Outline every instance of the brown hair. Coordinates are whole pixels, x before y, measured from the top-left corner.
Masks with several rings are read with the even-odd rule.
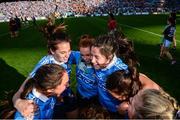
[[[92,46],[100,48],[100,53],[106,57],[107,58],[109,58],[109,56],[113,55],[113,53],[114,55],[117,49],[117,47],[114,37],[109,35],[101,35],[97,37],[93,43],[93,45]]]
[[[66,25],[62,24],[58,25],[60,26],[55,27],[52,31],[52,33],[50,33],[51,35],[49,39],[48,40],[48,44],[47,42],[48,46],[47,44],[48,49],[48,53],[51,54],[50,50],[54,51],[58,48],[57,47],[56,45],[60,43],[65,42],[71,43],[71,39],[69,37],[66,33],[65,31],[66,29]]]
[[[106,83],[106,88],[111,91],[116,93],[117,94],[122,95],[128,97],[126,98],[127,100],[131,97],[132,97],[137,94],[139,90],[140,90],[142,86],[140,81],[139,78],[139,74],[136,70],[135,68],[129,68],[129,72],[125,70],[119,70],[115,72],[108,76]]]
[[[117,42],[116,40],[118,47],[118,49],[116,53],[118,57],[119,57],[129,66],[133,67],[137,67],[138,64],[139,66],[139,63],[136,55],[134,49],[133,42],[129,40],[125,40],[120,38],[117,38]]]
[[[59,85],[60,83],[61,85],[63,75],[65,71],[66,70],[62,67],[56,64],[48,64],[41,66],[36,72],[36,73],[34,77],[29,79],[24,88],[24,90],[21,95],[21,98],[25,98],[29,92],[31,92],[34,86],[39,92],[40,92],[46,95],[47,95],[47,92],[45,92],[49,89],[52,89]]]
[[[83,35],[80,37],[79,45],[79,49],[81,47],[91,47],[93,43],[94,39],[93,37],[87,34]]]
[[[169,17],[168,20],[172,26],[175,26],[176,23],[174,22],[176,22],[174,18],[173,20],[173,17]]]
[[[121,58],[128,66],[137,67],[135,66],[139,65],[139,63],[136,55],[134,49],[133,41],[129,40],[128,39],[123,33],[121,29],[120,29],[116,31],[112,34],[109,34],[113,37],[114,37],[117,47],[116,53],[117,57]]]

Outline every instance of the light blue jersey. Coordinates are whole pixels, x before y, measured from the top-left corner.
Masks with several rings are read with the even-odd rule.
[[[42,94],[37,91],[35,90],[37,89],[33,89],[32,92],[31,92],[27,95],[26,99],[31,100],[33,100],[36,105],[38,106],[38,110],[34,113],[35,114],[27,118],[24,118],[21,114],[21,113],[17,111],[15,114],[15,115],[14,119],[21,120],[30,118],[33,119],[52,119],[54,106],[56,102],[56,101],[55,97],[49,97],[49,98],[46,96]]]
[[[76,73],[77,85],[77,89],[81,96],[85,98],[89,98],[88,99],[92,97],[97,95],[97,78],[95,74],[95,69],[90,65],[86,65],[84,61],[83,61],[81,57],[80,58],[76,66]]]
[[[120,101],[116,99],[111,95],[110,94],[107,90],[106,87],[106,81],[108,76],[114,72],[118,70],[127,70],[128,68],[128,66],[127,65],[123,63],[121,59],[116,57],[117,56],[114,56],[112,61],[106,68],[102,69],[96,70],[96,74],[98,78],[98,89],[99,97],[99,101],[108,111],[113,112],[117,112],[117,110],[116,106],[120,104]]]
[[[56,59],[51,55],[44,56],[38,63],[30,74],[29,77],[32,78],[35,74],[38,68],[39,68],[43,65],[48,64],[53,64],[51,63],[57,64],[65,68],[69,76],[70,79],[71,69],[72,64],[76,64],[80,58],[79,56],[80,56],[79,52],[75,51],[72,51],[69,58],[67,63],[56,61],[58,60],[54,60]]]
[[[82,97],[87,98],[89,98],[97,95],[97,77],[96,77],[94,68],[90,65],[86,65],[84,61],[82,59],[79,51],[74,51],[72,55],[70,56],[69,61],[70,64],[76,64],[76,73],[77,85],[77,89],[79,93],[80,93]]]
[[[48,56],[44,56],[38,63],[30,74],[29,76],[32,78],[35,74],[38,68],[39,68],[43,65],[48,64],[53,64],[51,63],[57,64],[65,68],[68,73],[69,77],[70,76],[71,70],[71,66],[68,62],[66,63],[60,62],[54,59],[55,58],[51,55],[46,55]]]
[[[68,75],[70,79],[71,69],[72,64],[75,64],[77,62],[78,58],[75,57],[77,57],[76,53],[77,53],[76,51],[72,51],[69,58],[67,63],[56,61],[58,60],[54,60],[56,59],[51,55],[44,56],[38,63],[30,74],[29,77],[33,77],[35,74],[38,68],[39,68],[43,65],[47,64],[51,64],[52,63],[57,64],[65,68],[68,74]],[[72,96],[72,91],[69,86],[62,94],[62,96]],[[70,80],[69,81],[70,83]]]

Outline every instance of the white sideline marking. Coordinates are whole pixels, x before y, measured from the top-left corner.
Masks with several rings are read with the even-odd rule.
[[[154,33],[155,32],[152,32],[145,30],[135,27],[124,24],[120,24],[120,25],[134,29],[144,32],[155,35],[156,36],[162,37],[162,35]],[[176,38],[176,42],[180,42],[180,40],[177,40]]]

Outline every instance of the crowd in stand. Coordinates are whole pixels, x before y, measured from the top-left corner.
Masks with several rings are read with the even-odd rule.
[[[58,0],[57,2],[51,1],[26,1],[8,2],[0,3],[0,7],[1,15],[0,19],[7,20],[8,20],[16,15],[19,17],[25,17],[25,16],[30,18],[34,16],[37,17],[44,17],[49,15],[50,13],[55,12],[63,16],[87,15],[91,16],[93,15],[97,16],[100,15],[107,14],[108,11],[110,11],[114,14],[126,14],[147,13],[151,13],[159,11],[159,12],[163,12],[169,10],[163,5],[166,3],[162,2],[154,4],[143,0],[134,1],[130,0],[90,0],[92,1],[86,0]]]
[[[17,2],[9,2],[1,3],[0,6],[0,11],[2,12],[5,17],[4,19],[8,19],[12,17],[15,17],[15,15],[19,17],[23,17],[23,18],[27,17],[31,17],[36,16],[34,17],[42,16],[46,16],[51,13],[52,13],[55,8],[55,4],[49,2],[41,1],[19,1]]]

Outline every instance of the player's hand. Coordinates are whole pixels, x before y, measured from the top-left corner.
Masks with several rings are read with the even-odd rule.
[[[15,104],[15,108],[23,115],[21,116],[28,117],[29,116],[37,110],[37,105],[34,104],[33,100],[28,100],[18,99],[16,103]]]

